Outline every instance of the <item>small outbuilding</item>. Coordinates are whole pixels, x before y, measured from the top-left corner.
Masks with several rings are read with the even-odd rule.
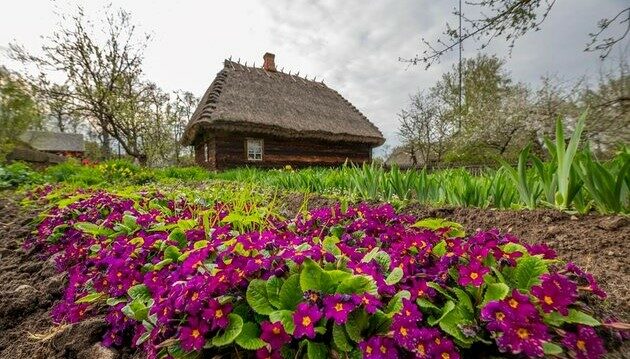
[[[263,67],[246,66],[230,60],[225,60],[224,67],[218,74],[202,98],[183,134],[182,144],[194,146],[195,160],[198,164],[210,169],[222,169],[249,165],[261,167],[306,166],[334,166],[346,162],[360,163],[372,160],[372,148],[384,143],[383,134],[361,112],[338,93],[322,82],[277,70],[273,54],[265,53]]]
[[[51,154],[67,157],[73,157],[80,158],[84,157],[85,151],[85,143],[82,134],[68,133],[63,133],[44,131],[28,131],[20,136],[20,140],[26,143],[35,150]]]

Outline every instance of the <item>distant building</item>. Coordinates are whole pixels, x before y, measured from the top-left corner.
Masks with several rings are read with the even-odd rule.
[[[408,146],[399,146],[394,148],[392,152],[389,156],[385,161],[385,165],[390,166],[396,166],[400,168],[406,169],[407,168],[422,167],[426,165],[424,162],[423,158],[416,150],[415,153],[416,161],[414,164],[414,159],[412,155],[411,150]]]
[[[84,156],[85,152],[85,143],[82,134],[49,132],[47,131],[28,131],[20,136],[20,140],[26,143],[36,150],[65,157],[75,157],[80,158]]]
[[[360,163],[372,160],[372,148],[384,143],[383,135],[361,112],[334,90],[319,82],[277,70],[273,54],[265,53],[263,67],[245,66],[233,61],[225,60],[224,67],[217,75],[200,102],[184,132],[182,144],[194,146],[195,159],[198,164],[210,169],[221,169],[248,165],[261,167],[302,166],[314,165],[321,166],[339,165],[347,161]]]

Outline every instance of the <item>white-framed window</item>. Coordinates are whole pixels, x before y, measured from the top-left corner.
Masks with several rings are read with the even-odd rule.
[[[261,161],[263,153],[263,139],[247,139],[246,141],[247,159],[251,161]]]

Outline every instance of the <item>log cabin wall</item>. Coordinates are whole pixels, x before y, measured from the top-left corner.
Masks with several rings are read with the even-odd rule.
[[[205,134],[199,138],[194,147],[194,152],[195,162],[199,165],[208,169],[216,169],[216,144],[215,137],[210,134]]]
[[[287,165],[294,167],[317,166],[335,166],[343,164],[346,160],[355,163],[363,163],[371,160],[371,145],[362,143],[340,142],[333,142],[314,139],[297,138],[293,139],[257,134],[241,132],[216,132],[211,136],[207,135],[203,139],[203,144],[213,149],[214,154],[213,158],[206,161],[200,161],[205,159],[199,142],[195,149],[197,163],[207,168],[214,169],[224,169],[237,167],[250,166],[273,168],[283,167]],[[247,139],[263,139],[263,154],[261,161],[247,160]],[[200,156],[197,156],[197,146],[199,146]]]

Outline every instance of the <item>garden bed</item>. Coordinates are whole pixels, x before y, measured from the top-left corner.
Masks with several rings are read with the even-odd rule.
[[[53,327],[50,317],[50,310],[54,302],[61,299],[65,282],[64,274],[58,274],[51,260],[42,261],[33,253],[23,250],[22,244],[33,228],[29,223],[36,213],[24,211],[15,200],[15,195],[7,192],[0,200],[0,318],[0,358],[123,358],[135,356],[131,349],[115,351],[103,350],[97,345],[106,329],[104,318],[95,317],[71,326]],[[462,224],[469,233],[479,228],[484,230],[496,227],[511,231],[525,242],[532,243],[544,242],[556,250],[562,259],[574,262],[595,275],[610,296],[603,305],[596,306],[601,313],[615,313],[620,321],[628,322],[629,316],[629,292],[627,286],[630,281],[630,265],[627,259],[630,251],[627,241],[630,236],[630,224],[627,217],[591,215],[575,217],[556,211],[508,211],[455,208],[434,209],[418,206],[409,206],[403,210],[418,217],[442,217]],[[623,358],[625,353],[630,352],[630,347],[626,341],[622,347],[608,354],[612,358]],[[287,200],[284,210],[288,213],[298,211],[299,201]],[[317,199],[309,205],[327,204],[327,200]]]

